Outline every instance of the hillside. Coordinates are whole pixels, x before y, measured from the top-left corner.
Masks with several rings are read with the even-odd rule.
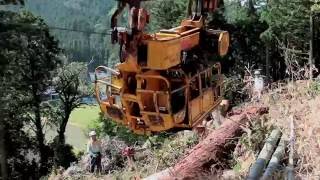
[[[59,42],[60,47],[64,49],[64,51],[71,61],[89,62],[92,58],[96,60],[94,62],[90,67],[91,70],[97,66],[103,64],[112,66],[116,62],[117,58],[115,49],[110,43],[109,29],[110,25],[110,17],[114,11],[116,1],[111,0],[106,3],[104,0],[87,1],[83,0],[76,1],[72,0],[63,1],[59,0],[29,0],[25,2],[25,6],[15,7],[17,6],[6,6],[10,9],[17,11],[22,11],[26,10],[31,12],[35,15],[43,18],[50,28],[50,30]]]
[[[186,173],[190,177],[198,179],[212,179],[212,177],[225,180],[230,179],[245,179],[263,147],[273,129],[279,128],[287,141],[285,156],[281,157],[278,167],[273,177],[278,179],[282,179],[288,176],[289,168],[289,156],[291,147],[290,142],[294,141],[293,153],[294,163],[294,173],[297,178],[306,179],[317,179],[320,175],[320,171],[318,161],[320,144],[318,141],[320,137],[319,124],[317,116],[320,106],[320,82],[298,81],[287,85],[275,84],[274,88],[265,93],[260,102],[248,102],[233,108],[221,126],[217,127],[215,123],[210,123],[206,128],[207,133],[203,134],[190,131],[183,131],[169,137],[158,145],[154,147],[146,141],[142,146],[135,146],[137,151],[134,158],[133,164],[129,163],[125,156],[121,156],[121,148],[128,146],[123,142],[118,139],[108,138],[104,139],[105,157],[103,160],[105,170],[107,174],[100,176],[93,176],[83,172],[87,165],[87,157],[84,156],[79,164],[76,164],[65,171],[61,170],[59,176],[51,175],[53,179],[57,177],[71,179],[77,179],[81,177],[87,179],[97,178],[110,179],[124,179],[141,178],[154,179],[187,178],[181,174]],[[243,130],[242,135],[233,137],[234,141],[226,142],[227,147],[231,147],[228,151],[229,154],[218,154],[217,158],[224,159],[217,164],[216,160],[212,162],[207,159],[206,169],[199,169],[195,172],[190,171],[200,163],[201,153],[205,153],[206,145],[210,144],[214,147],[215,138],[220,139],[216,136],[222,135],[227,131],[220,129],[228,126],[228,119],[233,119],[238,115],[233,115],[252,107],[268,107],[269,111],[266,115],[260,116],[252,115],[247,122],[239,124]],[[294,127],[294,139],[290,140],[292,133],[291,120],[293,120]],[[191,160],[190,157],[195,162],[183,165],[182,164]],[[175,168],[180,168],[175,175]],[[216,151],[212,151],[210,155],[217,153]],[[191,157],[193,153],[198,157]],[[156,140],[151,137],[150,141]]]

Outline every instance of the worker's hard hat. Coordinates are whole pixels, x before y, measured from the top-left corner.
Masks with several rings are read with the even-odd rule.
[[[255,70],[254,73],[256,75],[260,75],[261,74],[261,70],[259,69],[257,70]]]
[[[96,132],[95,131],[91,131],[89,134],[90,138],[91,136],[95,136],[96,134]]]

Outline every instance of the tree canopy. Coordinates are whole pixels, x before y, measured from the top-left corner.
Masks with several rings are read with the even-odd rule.
[[[11,145],[29,137],[29,141],[35,141],[36,146],[30,149],[36,155],[39,151],[40,162],[40,168],[38,172],[36,167],[32,172],[36,178],[39,174],[43,174],[48,171],[50,154],[44,138],[43,125],[43,114],[44,110],[41,104],[43,94],[50,86],[54,70],[61,62],[59,58],[60,50],[57,43],[49,33],[49,30],[42,20],[29,13],[21,13],[19,14],[11,12],[0,11],[0,44],[1,48],[0,52],[1,56],[2,74],[1,79],[2,89],[1,93],[5,93],[1,97],[1,114],[7,114],[0,120],[4,121],[7,136],[11,137],[6,140],[7,153],[15,149]],[[20,151],[27,153],[30,147],[27,142],[22,144],[26,144],[20,148],[28,148]],[[23,138],[14,134],[28,135]],[[13,169],[11,173],[22,170]],[[23,127],[27,124],[27,130]],[[7,141],[13,141],[9,144]],[[36,161],[31,159],[31,162]],[[17,163],[22,161],[16,161]]]

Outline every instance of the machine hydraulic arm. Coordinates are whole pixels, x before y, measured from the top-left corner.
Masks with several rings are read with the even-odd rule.
[[[119,43],[119,62],[114,69],[101,66],[96,69],[96,96],[102,111],[106,117],[126,126],[134,132],[140,134],[146,134],[180,128],[191,128],[195,126],[208,116],[220,103],[222,99],[222,90],[223,80],[221,72],[221,66],[218,61],[219,57],[227,54],[229,43],[229,35],[227,31],[213,29],[207,25],[206,20],[207,16],[218,8],[219,0],[189,0],[188,17],[181,22],[179,26],[168,29],[163,29],[156,33],[150,34],[144,31],[151,15],[143,8],[141,0],[119,0],[117,9],[111,18],[112,43]],[[126,28],[117,27],[117,17],[127,6],[129,11],[128,24]]]

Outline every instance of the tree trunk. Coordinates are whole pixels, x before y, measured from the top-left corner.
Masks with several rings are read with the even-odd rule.
[[[40,107],[39,103],[36,107],[35,112],[35,118],[36,134],[36,138],[38,143],[38,147],[40,155],[40,174],[42,175],[47,173],[48,169],[47,165],[48,159],[47,153],[46,151],[46,147],[44,143],[44,137],[41,120]]]
[[[253,0],[249,0],[248,3],[249,14],[251,15],[255,15],[255,9]]]
[[[187,13],[187,17],[190,18],[192,17],[192,10],[193,0],[188,0]]]
[[[174,178],[183,179],[199,179],[206,171],[210,171],[211,165],[223,161],[228,154],[235,146],[232,142],[234,139],[234,137],[239,137],[243,132],[241,128],[241,125],[250,120],[263,114],[269,110],[267,108],[257,107],[250,107],[238,112],[227,120],[220,128],[211,133],[202,141],[191,150],[188,156],[187,156],[175,165],[175,166],[157,174],[146,178],[146,180],[157,179],[176,179]]]
[[[90,33],[86,34],[87,45],[88,51],[88,56],[92,55],[91,54],[91,43],[90,34],[88,34]]]
[[[41,119],[41,105],[40,107],[41,102],[41,98],[38,92],[40,90],[39,85],[37,81],[36,73],[35,72],[36,68],[35,63],[34,61],[30,59],[30,66],[32,82],[31,86],[32,96],[32,101],[34,116],[34,120],[37,144],[40,156],[40,175],[42,175],[47,174],[48,170],[48,154],[47,149],[45,145],[45,138],[43,132],[42,124]]]
[[[309,21],[310,20],[309,24],[310,22],[310,37],[309,44],[310,48],[309,53],[309,59],[310,73],[309,71],[310,75],[310,80],[312,80],[313,76],[313,70],[314,62],[313,58],[314,52],[313,48],[314,30],[313,25],[314,27],[313,17],[311,13],[310,17]]]
[[[65,142],[65,137],[64,132],[65,134],[65,128],[62,128],[61,125],[58,131],[58,143],[60,144],[64,144]]]
[[[33,95],[33,99],[34,113],[35,117],[34,121],[36,129],[35,128],[36,133],[36,137],[38,145],[38,148],[40,156],[40,174],[43,175],[47,173],[48,172],[48,168],[47,166],[48,162],[48,158],[47,154],[48,154],[44,141],[45,140],[43,132],[42,124],[41,119],[41,111],[40,113],[41,108],[40,106],[41,100],[38,94],[37,93],[37,85],[33,84],[32,87]]]
[[[3,123],[1,123],[0,126],[0,160],[1,174],[0,178],[3,180],[4,180],[8,179],[7,164],[7,160],[6,162],[7,155],[5,147],[5,136],[6,130]]]
[[[271,78],[270,77],[270,55],[269,57],[270,49],[270,44],[267,43],[266,46],[266,73],[268,83]]]
[[[58,136],[59,144],[64,144],[65,142],[65,134],[66,128],[71,112],[72,111],[69,111],[65,113],[65,116],[62,121],[59,128],[58,132]]]

